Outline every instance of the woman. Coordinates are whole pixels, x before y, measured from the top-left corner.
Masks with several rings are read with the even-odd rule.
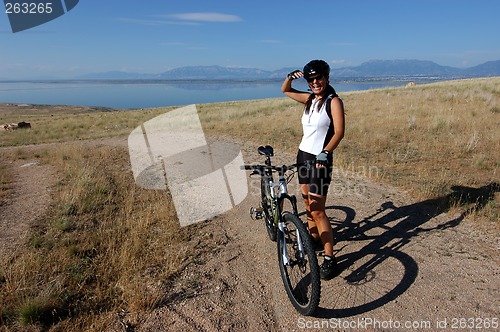
[[[285,79],[282,86],[282,92],[292,99],[305,105],[302,117],[303,135],[297,157],[297,162],[311,161],[314,167],[299,167],[298,174],[301,192],[305,202],[309,230],[317,245],[323,246],[325,252],[324,261],[320,268],[321,279],[329,279],[334,276],[336,268],[336,262],[333,252],[334,239],[333,231],[325,211],[325,206],[328,189],[331,179],[333,159],[333,152],[338,146],[344,135],[344,110],[343,103],[329,83],[330,67],[324,60],[313,60],[304,66],[302,71],[298,70],[291,72]],[[292,86],[292,81],[304,76],[312,93],[295,90]]]

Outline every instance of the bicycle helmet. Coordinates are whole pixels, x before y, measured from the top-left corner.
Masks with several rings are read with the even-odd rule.
[[[330,70],[330,68],[328,64],[323,60],[312,60],[304,66],[303,71],[305,79],[306,78],[310,77],[317,74],[321,74],[327,76],[329,76]]]

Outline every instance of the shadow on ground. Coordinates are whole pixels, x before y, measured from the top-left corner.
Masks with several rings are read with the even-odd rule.
[[[419,272],[419,267],[415,260],[402,250],[414,239],[426,233],[438,231],[458,226],[469,212],[481,209],[492,200],[499,189],[499,183],[492,183],[484,187],[476,188],[453,186],[450,195],[403,206],[396,206],[390,201],[383,203],[377,211],[357,222],[355,210],[344,206],[328,206],[327,210],[335,235],[338,249],[336,256],[339,263],[339,272],[336,278],[322,282],[322,300],[316,316],[322,318],[344,318],[364,313],[380,307],[395,299],[409,289],[416,279]],[[429,221],[457,206],[465,207],[464,212],[452,219],[444,218],[441,224],[425,227]]]

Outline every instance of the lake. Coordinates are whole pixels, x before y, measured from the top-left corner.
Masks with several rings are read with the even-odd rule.
[[[0,103],[14,103],[64,105],[97,106],[115,108],[144,108],[168,106],[176,106],[240,100],[246,100],[284,97],[280,90],[282,81],[241,82],[227,81],[159,81],[150,80],[107,81],[55,81],[0,81]],[[404,86],[408,82],[400,81],[379,81],[375,82],[332,83],[338,92],[354,91],[388,87]],[[295,88],[303,90],[308,89],[304,80],[296,81]]]

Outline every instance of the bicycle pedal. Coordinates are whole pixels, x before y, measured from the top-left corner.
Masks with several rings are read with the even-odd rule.
[[[252,207],[250,210],[250,216],[252,220],[258,220],[263,218],[263,211],[262,207],[258,207],[256,208]]]

